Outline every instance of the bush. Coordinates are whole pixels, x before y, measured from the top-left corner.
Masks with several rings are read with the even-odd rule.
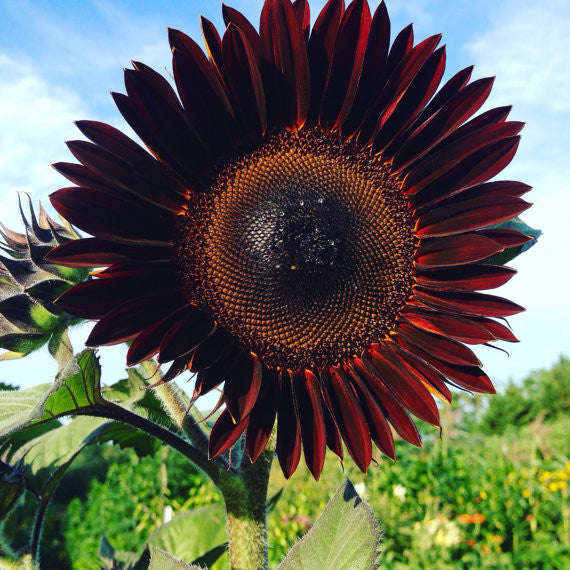
[[[551,369],[535,371],[523,381],[522,386],[517,386],[511,382],[503,394],[493,395],[487,399],[488,405],[486,412],[482,415],[479,425],[480,430],[484,433],[504,433],[507,428],[517,427],[527,425],[539,417],[550,421],[570,413],[570,359],[561,356],[559,360]]]

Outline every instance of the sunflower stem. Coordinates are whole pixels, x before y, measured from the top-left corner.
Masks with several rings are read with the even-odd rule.
[[[197,448],[207,455],[208,449],[208,439],[200,427],[197,419],[190,412],[191,403],[189,399],[175,383],[169,382],[155,388],[154,392],[161,402],[166,411],[171,418],[180,428]],[[153,360],[147,360],[142,363],[143,371],[155,382],[160,379],[162,375]]]
[[[222,479],[227,479],[230,475],[225,471],[224,467],[217,462],[209,459],[204,453],[195,447],[185,439],[156,423],[117,405],[109,405],[99,406],[95,405],[90,407],[84,411],[77,411],[75,415],[85,415],[116,420],[133,426],[147,433],[180,452],[201,469],[211,478],[215,485],[219,486]]]
[[[274,453],[271,447],[264,451],[255,463],[245,466],[237,476],[222,477],[218,485],[223,495],[227,512],[230,562],[231,570],[265,570],[268,566],[266,511],[267,493],[270,470]]]

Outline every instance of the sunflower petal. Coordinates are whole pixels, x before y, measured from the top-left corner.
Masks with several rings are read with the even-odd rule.
[[[265,133],[267,126],[266,104],[263,84],[253,51],[242,31],[233,24],[229,25],[224,34],[222,42],[222,49],[223,61],[231,88],[234,102],[242,120],[243,125],[251,134],[260,135]]]
[[[413,354],[408,353],[395,343],[390,343],[388,347],[402,364],[427,388],[428,392],[448,404],[452,402],[452,395],[445,382],[445,378],[437,371],[432,367]]]
[[[307,370],[303,373],[294,374],[292,383],[293,392],[297,407],[303,447],[306,463],[313,477],[318,480],[324,464],[326,445],[326,431],[321,394],[316,376]]]
[[[52,249],[45,255],[44,259],[51,263],[61,264],[70,267],[80,267],[93,268],[128,260],[151,261],[165,261],[171,259],[172,253],[169,247],[157,246],[150,244],[139,245],[122,243],[95,238],[85,238],[66,242]]]
[[[310,7],[307,0],[294,0],[292,4],[294,11],[302,31],[306,44],[309,40],[310,28]]]
[[[427,152],[437,143],[454,130],[481,107],[490,94],[494,78],[485,78],[473,82],[462,89],[427,121],[419,126],[417,130],[413,133],[394,157],[393,164],[394,172],[399,170]]]
[[[470,263],[486,259],[498,253],[503,250],[502,246],[492,239],[478,234],[471,233],[457,236],[453,236],[430,240],[422,241],[416,253],[416,264],[418,268],[426,268],[449,267]]]
[[[357,371],[351,367],[349,373],[357,392],[360,403],[364,414],[366,418],[372,439],[379,449],[387,456],[395,461],[395,449],[393,437],[384,415],[384,412]]]
[[[146,271],[142,270],[128,277],[109,279],[93,279],[80,283],[69,289],[57,298],[56,302],[57,306],[74,315],[88,319],[96,319],[102,317],[114,308],[128,301],[147,296],[153,293],[169,294],[177,289],[176,277],[174,271]]]
[[[201,16],[200,19],[203,37],[208,57],[217,71],[220,78],[224,78],[225,70],[222,52],[222,40],[213,23],[205,17]]]
[[[161,293],[146,296],[123,304],[108,313],[94,327],[85,343],[88,346],[95,346],[116,344],[131,339],[144,329],[159,321],[182,305],[181,296],[177,293],[172,293],[166,297]]]
[[[272,62],[279,74],[278,78],[285,78],[281,90],[279,82],[273,86],[271,101],[276,97],[281,100],[285,107],[290,106],[290,111],[285,118],[286,123],[300,128],[306,122],[310,101],[310,78],[309,65],[305,40],[292,4],[289,0],[266,0],[261,15],[260,29],[264,55],[267,60]]]
[[[508,327],[492,319],[484,318],[480,318],[475,321],[481,325],[485,328],[499,340],[502,340],[510,342],[520,342],[517,338]]]
[[[224,395],[227,408],[232,417],[236,423],[249,414],[254,406],[258,396],[262,380],[262,367],[261,363],[257,357],[250,353],[240,352],[238,356],[235,360],[231,368],[228,372],[224,387]]]
[[[473,291],[477,290],[492,289],[499,287],[508,281],[516,274],[516,270],[508,267],[497,265],[492,265],[483,263],[467,266],[463,266],[439,270],[434,270],[418,271],[415,277],[418,284],[429,289],[442,290]]]
[[[430,56],[394,108],[393,112],[389,115],[384,115],[378,127],[378,132],[374,138],[373,148],[376,153],[382,150],[407,127],[411,124],[417,115],[432,96],[439,85],[444,72],[446,59],[445,47],[441,47]]]
[[[461,292],[452,292],[448,291],[440,292],[423,290],[418,287],[415,292],[416,298],[429,305],[437,307],[446,311],[450,311],[466,315],[479,316],[499,317],[510,316],[518,313],[524,311],[524,308],[506,299],[499,297],[481,293]]]
[[[216,326],[210,316],[204,312],[192,306],[188,306],[179,320],[164,336],[160,345],[158,361],[161,363],[173,360],[189,353],[206,339],[214,330]]]
[[[439,416],[436,404],[429,392],[417,378],[409,372],[400,359],[395,356],[393,352],[387,347],[382,351],[369,351],[370,360],[378,372],[377,376],[388,388],[392,390],[412,413],[422,420],[439,427]]]
[[[247,416],[239,422],[235,424],[227,408],[221,414],[212,428],[209,438],[209,459],[213,459],[231,448],[237,441],[247,427],[249,420]]]
[[[435,50],[442,36],[436,35],[428,38],[409,50],[402,59],[389,78],[380,95],[372,105],[365,117],[358,135],[359,144],[364,145],[373,139],[380,125],[384,122],[384,118],[390,115],[402,96],[408,88],[419,71]]]
[[[328,0],[316,20],[308,42],[307,49],[310,73],[310,83],[311,87],[310,96],[309,118],[314,121],[318,118],[323,96],[330,71],[333,57],[335,42],[342,16],[344,12],[344,0]]]
[[[471,344],[483,344],[497,339],[486,328],[478,324],[467,318],[454,315],[416,310],[409,308],[403,314],[404,318],[413,325],[425,331],[436,334],[449,337],[453,339]]]
[[[186,306],[166,316],[156,323],[146,328],[135,337],[128,350],[127,355],[127,366],[135,365],[153,356],[158,353],[163,337],[180,319],[186,311]]]
[[[413,206],[422,206],[436,202],[461,191],[466,188],[477,185],[488,180],[497,174],[509,164],[516,152],[520,140],[520,136],[513,136],[487,145],[469,155],[440,177],[425,186],[418,185],[414,186]]]
[[[462,365],[480,365],[480,361],[470,349],[462,344],[451,339],[426,332],[403,322],[398,325],[396,330],[397,336],[405,339],[410,343],[423,349],[440,359],[450,363]]]
[[[440,145],[411,168],[405,179],[406,190],[411,196],[421,189],[440,177],[462,160],[473,154],[478,150],[495,142],[518,134],[525,124],[518,122],[506,122],[483,127],[467,134],[456,140],[445,139]]]
[[[206,141],[209,147],[215,148],[216,152],[221,152],[233,142],[237,136],[237,129],[234,118],[234,111],[218,76],[197,44],[193,44],[191,53],[173,49],[173,70],[176,83],[183,105],[191,120],[198,130],[202,139]]]
[[[206,369],[198,371],[194,394],[195,397],[208,393],[227,379],[230,370],[237,356],[238,352],[235,350],[230,350],[214,365]]]
[[[232,337],[223,328],[218,327],[212,334],[197,347],[192,356],[189,369],[194,372],[208,368],[216,364],[224,354],[226,354],[234,345]]]
[[[135,70],[125,70],[125,84],[128,100],[114,98],[125,119],[151,150],[162,158],[188,181],[195,180],[203,165],[206,155],[203,145],[189,121],[172,88],[166,80],[148,66],[135,62]]]
[[[298,419],[291,385],[291,381],[287,372],[283,371],[280,373],[281,395],[278,411],[277,440],[276,445],[276,453],[285,478],[289,479],[294,472],[299,462],[301,454],[301,433]]]
[[[421,237],[444,236],[465,232],[471,230],[484,228],[511,219],[529,208],[531,204],[517,197],[499,196],[488,194],[471,200],[465,199],[464,201],[451,204],[432,209],[419,217],[416,234]]]
[[[390,21],[385,3],[380,2],[372,18],[361,73],[353,103],[348,114],[341,127],[343,135],[348,136],[354,134],[361,122],[369,105],[379,94],[386,78],[385,74],[390,38]]]
[[[332,412],[349,453],[361,471],[366,472],[371,461],[372,451],[370,435],[366,419],[351,386],[351,381],[339,367],[330,370],[329,380],[327,389],[332,405]]]
[[[367,0],[354,0],[347,9],[340,23],[335,43],[329,76],[326,85],[319,117],[319,124],[329,130],[339,127],[347,116],[353,103],[362,69],[371,22],[371,16]]]
[[[266,446],[272,432],[275,421],[279,399],[279,385],[276,371],[264,369],[262,376],[263,379],[258,399],[249,416],[249,421],[246,434],[246,451],[251,461],[255,462]]]
[[[400,436],[410,443],[417,446],[421,446],[421,438],[417,429],[414,423],[409,416],[400,400],[380,381],[377,371],[366,355],[362,357],[354,359],[355,366],[368,387],[375,396],[377,404],[381,406],[385,416]]]
[[[241,12],[222,3],[222,14],[226,27],[233,24],[239,28],[244,34],[258,62],[261,54],[261,41],[258,32],[250,22]]]
[[[504,228],[492,228],[478,231],[477,234],[486,238],[491,239],[499,244],[504,249],[520,246],[535,239],[531,236],[526,235],[518,231]]]

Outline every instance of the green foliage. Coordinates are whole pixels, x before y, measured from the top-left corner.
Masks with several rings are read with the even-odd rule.
[[[503,394],[498,394],[488,398],[488,408],[481,418],[479,428],[484,433],[503,433],[508,429],[517,428],[528,424],[538,419],[550,420],[570,414],[570,359],[561,356],[559,361],[551,369],[535,371],[523,381],[522,386],[510,383]]]
[[[33,425],[46,422],[73,413],[79,413],[97,405],[110,407],[114,405],[103,398],[101,394],[100,379],[100,365],[93,350],[84,350],[67,368],[64,374],[60,374],[54,383],[41,384],[28,389],[15,391],[0,392],[0,437]]]
[[[521,568],[559,569],[570,554],[569,519],[570,444],[567,437],[570,427],[570,417],[561,418],[554,424],[534,424],[501,436],[469,435],[461,429],[462,411],[456,408],[454,412],[443,416],[445,427],[442,438],[432,429],[424,435],[424,448],[417,449],[403,443],[397,446],[397,462],[378,457],[378,466],[372,466],[367,475],[361,474],[349,461],[342,467],[332,454],[328,457],[320,482],[316,484],[306,469],[299,469],[284,489],[282,497],[268,518],[271,566],[278,564],[292,544],[311,528],[339,481],[347,476],[353,481],[358,492],[373,510],[383,530],[381,561],[385,567],[398,570],[408,569]],[[281,473],[273,471],[269,491],[282,487],[284,483]]]
[[[160,447],[149,435],[138,430],[139,425],[153,433],[164,433],[166,441],[174,442],[175,447],[184,449],[187,443],[174,432],[175,426],[165,417],[162,423],[171,430],[166,430],[145,418],[156,413],[160,406],[152,393],[142,391],[143,380],[136,370],[130,371],[128,378],[107,389],[101,389],[99,363],[94,351],[86,350],[68,362],[53,384],[43,384],[30,389],[0,392],[0,453],[3,458],[0,480],[0,509],[4,518],[20,499],[29,515],[29,493],[37,499],[37,514],[28,518],[28,527],[33,526],[29,548],[33,558],[37,562],[42,527],[50,500],[74,460],[89,445],[110,442],[118,443],[122,448],[133,448],[140,457],[158,452]],[[10,552],[22,535],[16,534],[13,541],[0,544],[0,551]],[[77,415],[69,423],[62,425],[57,418],[69,415]],[[104,418],[119,419],[123,422],[120,426]],[[21,528],[18,520],[12,527]]]
[[[65,517],[65,544],[73,568],[99,569],[98,551],[101,537],[104,533],[116,550],[141,552],[149,537],[162,523],[166,507],[171,507],[174,514],[221,502],[221,497],[210,482],[202,475],[181,455],[164,447],[158,454],[139,459],[133,451],[127,450],[118,462],[111,464],[103,481],[93,481],[86,496],[73,499],[69,504]],[[211,547],[225,541],[223,537]]]
[[[225,509],[220,503],[184,512],[167,523],[162,525],[151,534],[147,541],[147,547],[154,548],[159,548],[182,560],[196,562],[196,560],[211,552],[208,568],[222,568],[228,565],[229,560],[226,552],[227,544],[226,519]],[[219,556],[212,556],[212,550],[220,547]],[[214,567],[214,563],[224,554],[224,559]]]
[[[148,568],[150,570],[202,570],[199,566],[187,564],[181,560],[177,559],[167,552],[152,546],[150,564]]]
[[[331,568],[339,570],[350,570],[354,568],[362,568],[373,569],[378,567],[377,561],[379,554],[378,548],[382,533],[371,509],[358,495],[350,480],[346,480],[339,488],[307,534],[291,548],[279,569],[284,570]]]

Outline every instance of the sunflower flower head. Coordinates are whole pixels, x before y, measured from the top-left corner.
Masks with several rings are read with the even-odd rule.
[[[54,166],[76,186],[56,191],[51,198],[56,210],[91,236],[55,247],[47,259],[72,267],[106,267],[91,280],[73,287],[59,298],[58,305],[76,316],[98,320],[87,342],[92,346],[131,341],[127,358],[129,366],[153,356],[170,365],[165,381],[188,369],[196,374],[196,397],[222,384],[225,407],[210,434],[210,456],[226,452],[244,433],[246,450],[252,462],[263,452],[277,419],[276,455],[287,478],[296,470],[302,451],[313,476],[320,477],[327,446],[342,458],[343,446],[363,472],[370,466],[373,442],[386,456],[395,457],[391,427],[404,439],[419,446],[420,436],[408,413],[434,425],[440,424],[434,396],[451,401],[450,384],[475,392],[495,391],[468,345],[517,340],[499,319],[523,310],[511,301],[478,291],[496,288],[512,278],[515,270],[489,262],[494,256],[531,239],[516,230],[490,228],[519,214],[530,205],[520,198],[530,187],[514,181],[489,181],[513,159],[523,123],[508,121],[509,106],[475,115],[490,94],[492,78],[470,81],[472,67],[461,70],[440,87],[445,65],[445,50],[438,34],[415,44],[411,25],[390,40],[390,20],[383,1],[372,14],[366,0],[329,0],[310,28],[309,4],[304,0],[265,0],[258,30],[236,9],[222,7],[226,28],[221,36],[211,22],[201,18],[205,51],[181,31],[169,30],[175,86],[148,66],[137,62],[125,72],[126,94],[113,93],[118,109],[151,153],[109,125],[85,120],[76,123],[88,140],[67,143],[78,163],[59,163]]]

